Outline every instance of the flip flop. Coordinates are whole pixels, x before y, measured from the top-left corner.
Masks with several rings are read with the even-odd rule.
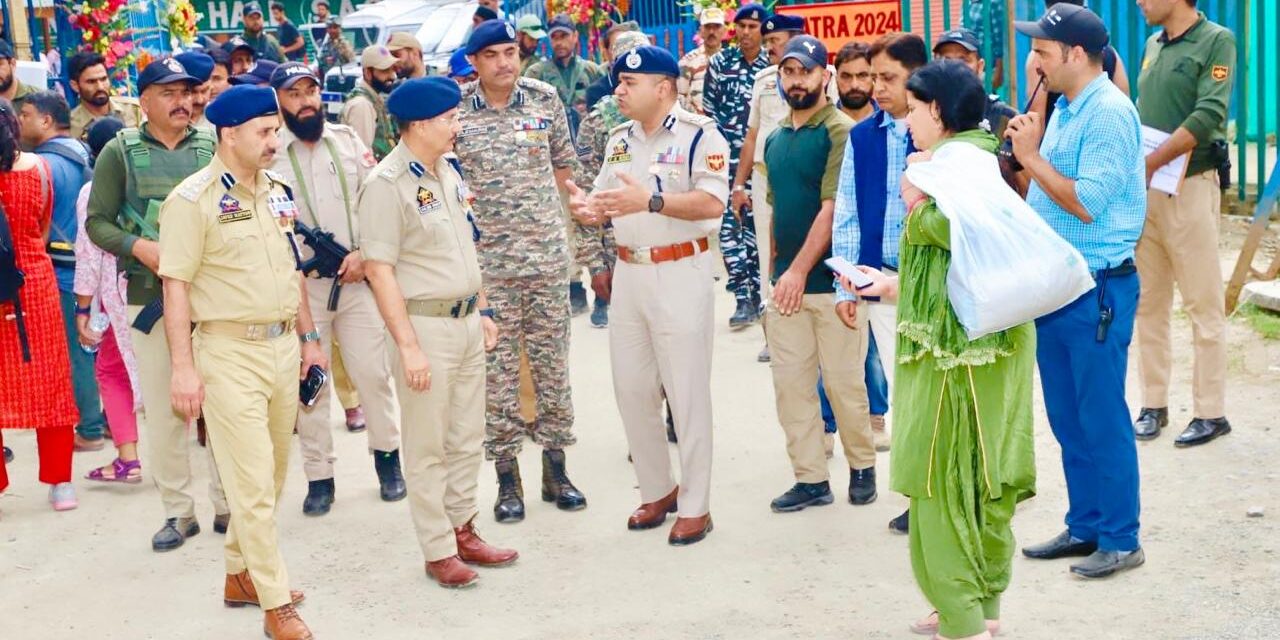
[[[125,461],[117,458],[110,464],[113,475],[109,476],[103,472],[103,468],[96,468],[90,471],[84,478],[88,480],[102,482],[114,482],[132,484],[137,484],[142,481],[141,470],[141,464],[139,460]],[[135,476],[134,471],[138,472]]]

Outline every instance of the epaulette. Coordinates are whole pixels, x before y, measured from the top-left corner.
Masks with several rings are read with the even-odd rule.
[[[212,172],[207,167],[197,171],[181,183],[174,191],[181,197],[194,203],[206,189],[212,181],[213,177]]]
[[[140,108],[140,101],[138,98],[130,96],[112,96],[111,101],[117,104],[122,104],[137,108]]]
[[[777,65],[771,65],[754,73],[754,79],[758,81],[771,75],[775,75],[778,73],[778,69]]]
[[[273,170],[265,169],[264,173],[270,180],[278,184],[285,185],[287,184],[283,175]]]
[[[677,118],[682,122],[696,126],[703,129],[709,125],[715,126],[716,122],[713,118],[703,115],[697,114],[680,109],[676,111]]]
[[[517,86],[535,92],[539,92],[548,96],[555,97],[558,101],[559,97],[556,88],[550,84],[543,81],[527,77],[520,77],[517,81]]]
[[[626,130],[632,125],[633,121],[628,120],[614,127],[609,131],[608,136],[610,138]]]
[[[384,162],[385,165],[378,172],[378,176],[389,181],[394,181],[407,170],[407,163],[401,159],[396,159],[390,162]]]

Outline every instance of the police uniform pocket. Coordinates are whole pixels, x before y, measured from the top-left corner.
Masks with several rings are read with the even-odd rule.
[[[252,217],[252,212],[248,212],[250,217],[227,222],[221,222],[218,226],[218,235],[222,242],[222,251],[228,253],[238,262],[251,258],[260,250],[261,242],[256,225]]]

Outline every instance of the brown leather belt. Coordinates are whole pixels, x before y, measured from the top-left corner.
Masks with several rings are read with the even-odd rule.
[[[459,318],[467,316],[474,312],[478,303],[478,294],[474,294],[466,298],[455,300],[424,300],[412,299],[406,301],[406,307],[409,315],[428,317],[446,317]]]
[[[295,319],[272,323],[258,324],[229,321],[210,321],[198,323],[197,330],[207,334],[258,341],[273,339],[289,333],[293,333],[295,328]]]
[[[684,259],[708,251],[709,245],[708,239],[704,237],[697,240],[657,247],[644,247],[632,248],[624,246],[617,246],[619,259],[632,264],[654,264]]]

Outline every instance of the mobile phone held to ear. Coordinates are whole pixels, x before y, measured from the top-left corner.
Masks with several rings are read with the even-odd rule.
[[[849,278],[853,283],[858,291],[873,285],[874,281],[846,259],[842,257],[836,256],[826,259],[824,262],[826,266],[842,276]]]
[[[315,405],[321,392],[324,388],[329,378],[329,374],[324,369],[318,365],[312,365],[309,369],[305,378],[300,383],[300,391],[299,400],[301,404],[307,407],[311,407]]]

